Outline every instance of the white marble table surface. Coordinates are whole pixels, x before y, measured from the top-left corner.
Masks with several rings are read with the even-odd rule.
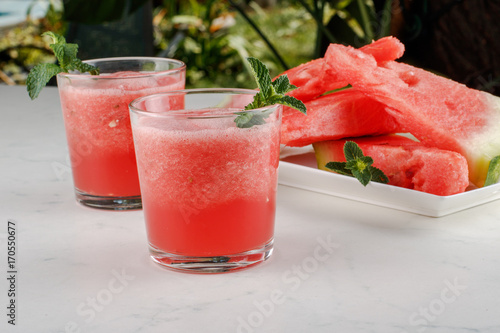
[[[279,185],[274,255],[266,263],[248,270],[220,275],[192,275],[168,271],[153,263],[148,256],[142,211],[113,212],[87,208],[77,204],[74,198],[62,117],[56,88],[45,88],[35,102],[29,99],[24,87],[0,86],[0,315],[0,332],[350,332],[410,333],[419,332],[454,333],[500,333],[500,202],[496,201],[440,218],[426,217]],[[16,297],[9,297],[8,221],[16,222]],[[15,326],[8,323],[10,299],[15,299]]]

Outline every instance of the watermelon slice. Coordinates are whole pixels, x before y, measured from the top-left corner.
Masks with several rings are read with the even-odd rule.
[[[393,117],[384,112],[384,105],[352,89],[323,96],[324,93],[347,86],[346,80],[340,80],[328,70],[329,66],[325,65],[325,58],[318,58],[282,73],[288,75],[290,82],[299,88],[287,93],[301,100],[306,104],[308,115],[306,116],[289,107],[284,107],[281,134],[281,144],[293,147],[301,147],[317,141],[334,140],[345,137],[369,135],[378,135],[396,132],[397,127]],[[359,49],[359,50],[372,56],[381,64],[401,57],[404,52],[404,45],[397,39],[393,37],[384,37]]]
[[[500,154],[500,98],[485,92],[470,89],[461,84],[409,65],[392,61],[380,63],[371,55],[351,47],[331,43],[325,55],[325,62],[329,67],[328,71],[336,80],[345,81],[367,95],[388,106],[387,111],[401,124],[403,132],[410,132],[425,145],[453,151],[463,154],[468,161],[470,181],[480,188],[485,181],[490,160]]]
[[[328,71],[329,66],[325,65],[325,58],[319,58],[288,70],[282,73],[288,76],[291,84],[299,87],[287,94],[305,102],[319,96],[326,92],[335,90],[347,86],[348,83],[343,79],[339,80]],[[400,58],[404,52],[404,46],[397,38],[391,37],[384,37],[360,48],[360,51],[364,52],[373,56],[378,62],[383,63],[390,60],[394,60]]]
[[[388,36],[379,39],[358,49],[367,54],[371,55],[376,59],[377,63],[382,64],[388,61],[393,61],[402,57],[404,53],[405,49],[404,45],[396,38],[392,36]]]
[[[334,161],[345,162],[343,148],[346,141],[354,141],[359,145],[365,155],[372,157],[374,161],[373,166],[381,169],[389,179],[389,184],[442,196],[457,194],[465,191],[469,184],[467,162],[464,156],[455,152],[424,146],[420,143],[405,137],[396,135],[387,135],[383,136],[358,138],[319,142],[313,144],[319,169],[331,171],[324,166],[329,162]]]
[[[318,141],[335,140],[347,137],[388,134],[397,132],[399,127],[393,117],[386,112],[386,106],[367,96],[353,88],[343,90],[333,93],[305,102],[307,109],[307,115],[295,111],[283,112],[281,132],[281,143],[291,147],[302,147]]]
[[[297,86],[298,88],[286,94],[296,98],[304,102],[310,100],[319,96],[326,91],[341,88],[347,84],[343,82],[338,82],[334,81],[328,83],[323,80],[324,70],[323,71],[324,63],[324,58],[319,58],[300,65],[284,72],[280,75],[286,74],[288,77],[291,84]]]

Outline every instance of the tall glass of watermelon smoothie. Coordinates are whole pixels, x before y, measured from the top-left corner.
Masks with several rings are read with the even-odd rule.
[[[85,62],[98,67],[100,71],[99,76],[79,73],[59,73],[57,79],[71,162],[74,185],[77,201],[91,207],[119,210],[141,208],[141,197],[128,108],[128,104],[137,97],[155,93],[184,88],[186,65],[181,61],[163,58],[139,57],[92,59]]]
[[[150,254],[154,261],[171,269],[199,273],[222,273],[249,267],[264,261],[271,255],[273,246],[281,117],[281,104],[243,112],[243,108],[252,101],[256,91],[241,89],[194,89],[152,95],[137,99],[130,104],[132,125]],[[236,125],[235,118],[255,114],[263,120],[260,124],[247,128],[241,128]]]

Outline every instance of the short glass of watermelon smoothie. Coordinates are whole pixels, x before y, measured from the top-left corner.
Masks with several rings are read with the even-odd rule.
[[[223,273],[250,267],[266,260],[272,253],[274,232],[281,118],[281,104],[248,111],[254,114],[265,115],[263,123],[247,128],[237,127],[235,120],[243,111],[244,107],[252,101],[256,91],[243,89],[193,89],[147,96],[135,100],[130,104],[132,126],[141,187],[144,213],[151,257],[156,262],[168,268],[185,272],[202,273]]]
[[[120,210],[141,208],[141,197],[128,106],[131,101],[140,96],[179,89],[184,89],[186,65],[182,62],[172,59],[148,57],[125,57],[89,60],[85,62],[98,67],[100,71],[99,76],[79,73],[58,73],[57,80],[71,162],[73,179],[77,201],[85,205],[97,208]]]

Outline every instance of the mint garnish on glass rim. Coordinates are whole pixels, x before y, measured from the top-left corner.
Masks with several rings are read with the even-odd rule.
[[[62,72],[77,71],[83,73],[88,72],[93,75],[99,75],[99,69],[91,65],[84,63],[79,59],[77,58],[78,48],[78,44],[67,43],[64,37],[50,31],[42,34],[42,36],[50,36],[54,42],[49,45],[58,60],[59,65],[51,63],[45,63],[36,65],[30,72],[28,75],[26,83],[29,95],[32,100],[38,97],[39,93],[46,85],[52,77]]]
[[[280,104],[294,108],[305,114],[306,114],[306,107],[303,102],[291,96],[284,95],[288,92],[298,88],[291,84],[286,74],[280,76],[272,82],[268,68],[259,60],[252,57],[247,58],[258,86],[259,91],[255,96],[253,102],[246,106],[244,110],[252,110],[276,104]],[[271,111],[259,113],[253,112],[241,112],[235,120],[236,124],[239,128],[249,128],[255,125],[259,125],[265,123],[265,119]]]
[[[346,162],[329,162],[324,166],[331,170],[341,174],[355,177],[357,179],[365,186],[371,181],[383,183],[388,183],[389,179],[380,169],[372,166],[373,162],[372,158],[364,155],[360,147],[354,141],[346,141],[343,148]]]

